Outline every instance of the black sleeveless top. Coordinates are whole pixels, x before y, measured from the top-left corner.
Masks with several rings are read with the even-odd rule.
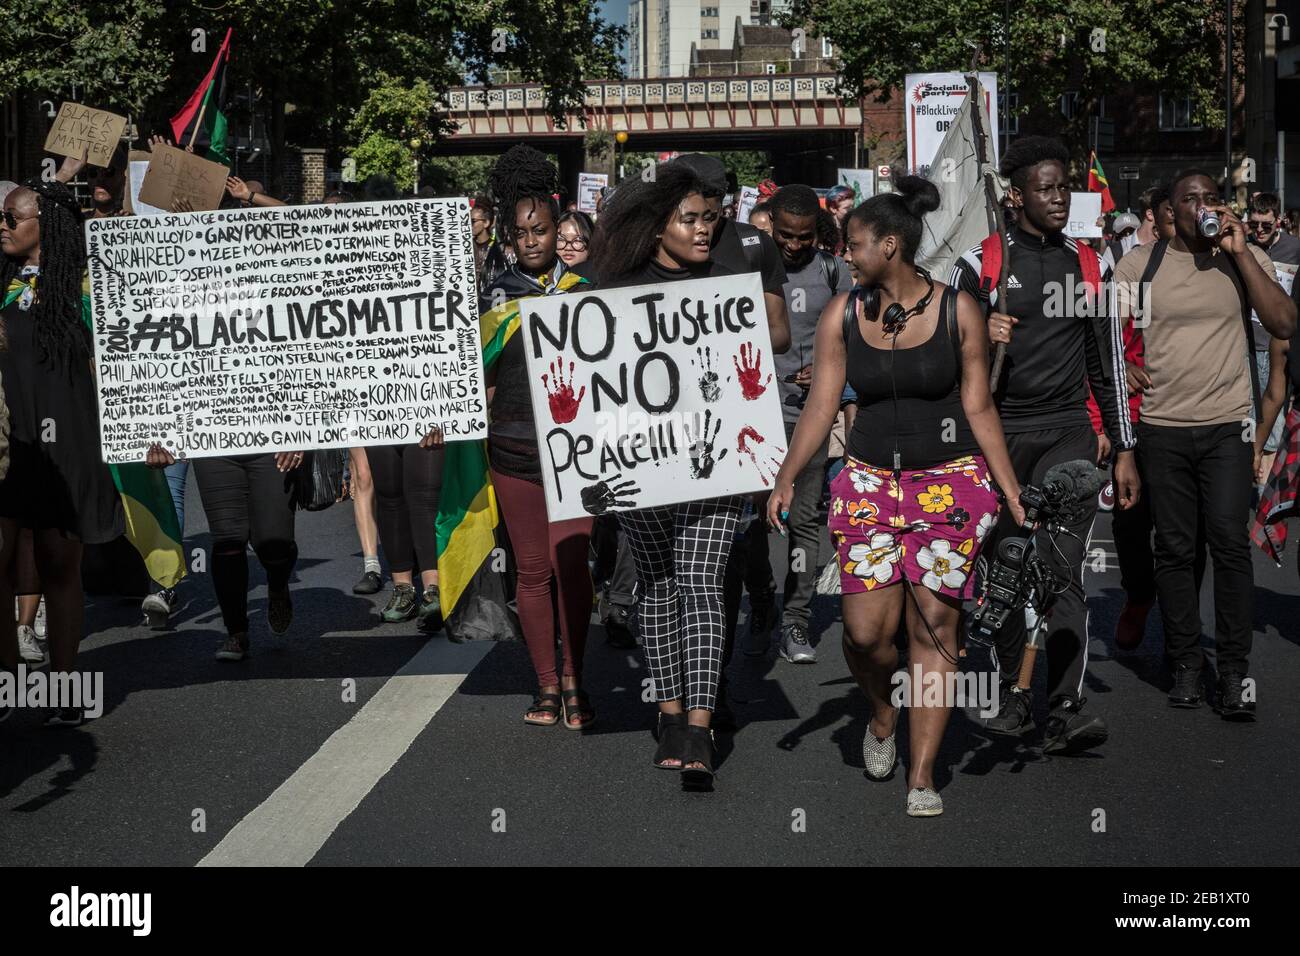
[[[923,470],[979,451],[960,401],[960,342],[956,319],[956,290],[950,286],[944,289],[934,333],[921,345],[893,350],[869,345],[862,337],[856,315],[857,290],[849,296],[845,322],[847,377],[858,397],[858,412],[847,444],[850,456],[883,470],[893,470],[895,445],[899,453],[901,470]]]

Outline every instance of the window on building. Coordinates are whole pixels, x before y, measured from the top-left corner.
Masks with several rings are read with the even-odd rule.
[[[719,7],[701,7],[701,18],[717,18],[719,15]]]
[[[716,29],[703,29],[701,32],[702,39],[719,39],[719,31]]]
[[[833,45],[828,38],[823,37],[821,40],[821,54],[823,58],[831,58],[834,54]]]
[[[1079,95],[1078,91],[1066,91],[1061,96],[1059,102],[1060,110],[1063,116],[1067,119],[1071,119],[1075,116],[1078,106]]]
[[[1191,98],[1187,96],[1171,96],[1161,93],[1159,97],[1158,112],[1158,130],[1165,131],[1198,130],[1202,129],[1202,125],[1194,115]]]
[[[1009,93],[1009,112],[1005,91],[1000,91],[998,95],[1000,115],[1006,124],[1009,135],[1014,136],[1019,135],[1019,116],[1014,113],[1019,107],[1019,93]]]
[[[776,72],[776,64],[770,62],[765,64],[764,73],[770,75],[774,75]]]

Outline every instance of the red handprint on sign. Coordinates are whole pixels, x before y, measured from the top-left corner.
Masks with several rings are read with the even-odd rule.
[[[772,373],[768,374],[766,380],[762,379],[761,360],[761,348],[756,352],[752,343],[742,343],[739,356],[732,356],[744,400],[753,401],[760,397],[772,380]]]
[[[763,437],[751,426],[746,425],[738,434],[737,451],[748,456],[755,466],[764,485],[769,486],[778,473],[785,449],[778,446],[768,445]]]
[[[549,365],[550,375],[544,374],[540,378],[546,388],[551,415],[555,423],[560,424],[572,422],[576,417],[580,403],[585,394],[586,389],[584,385],[576,397],[572,386],[574,374],[575,363],[570,362],[568,382],[564,378],[564,373],[562,357],[558,357]],[[554,381],[554,389],[551,384],[552,377]]]

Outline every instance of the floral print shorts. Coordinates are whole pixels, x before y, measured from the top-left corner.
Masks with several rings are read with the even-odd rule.
[[[831,508],[828,522],[840,565],[843,594],[866,592],[901,582],[904,577],[933,591],[960,600],[965,598],[979,550],[996,521],[999,505],[984,457],[974,454],[928,469],[904,471],[896,481],[892,471],[871,466],[851,457],[831,485]]]

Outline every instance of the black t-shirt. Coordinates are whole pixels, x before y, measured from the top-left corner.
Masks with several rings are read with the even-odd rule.
[[[770,236],[755,227],[724,218],[720,222],[710,254],[710,259],[721,271],[709,271],[708,276],[743,274],[758,271],[761,276],[764,293],[782,296],[787,277],[779,250]],[[757,246],[757,254],[751,251]]]

